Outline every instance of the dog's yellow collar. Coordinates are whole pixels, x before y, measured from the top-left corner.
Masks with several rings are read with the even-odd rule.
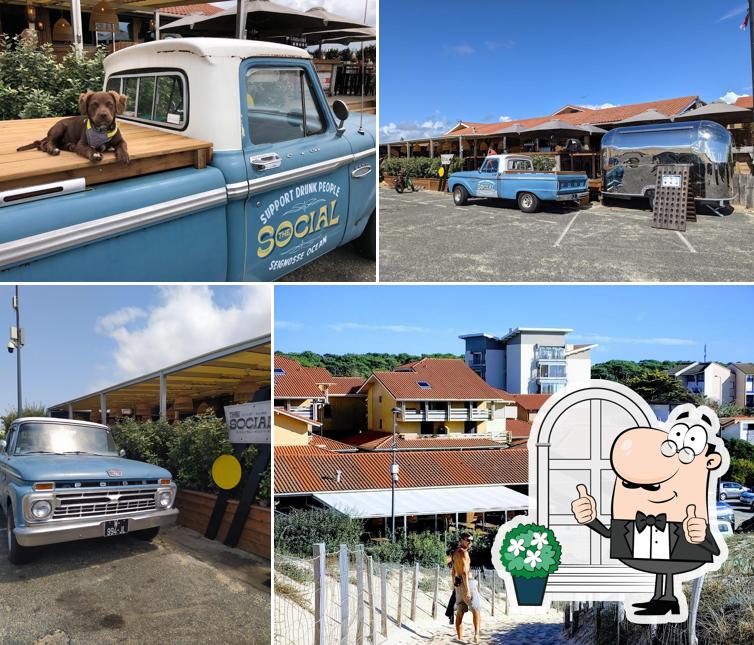
[[[110,139],[114,137],[118,133],[118,128],[117,123],[115,123],[113,129],[106,132],[107,138]],[[86,129],[89,130],[94,129],[89,118],[87,118],[86,125]]]

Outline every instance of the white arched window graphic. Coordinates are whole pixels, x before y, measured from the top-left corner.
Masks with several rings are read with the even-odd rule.
[[[561,567],[549,578],[547,590],[552,600],[567,599],[570,593],[593,594],[593,599],[609,599],[631,593],[653,592],[653,576],[636,571],[609,557],[610,542],[587,527],[578,524],[571,511],[571,503],[577,496],[576,484],[585,484],[597,503],[598,517],[608,527],[611,522],[611,505],[615,476],[610,464],[610,450],[615,437],[625,429],[638,426],[655,427],[657,422],[651,408],[623,386],[607,382],[600,382],[591,387],[571,392],[541,412],[536,424],[539,429],[530,448],[530,460],[536,460],[537,483],[531,494],[537,499],[532,515],[538,523],[550,527],[562,545]]]

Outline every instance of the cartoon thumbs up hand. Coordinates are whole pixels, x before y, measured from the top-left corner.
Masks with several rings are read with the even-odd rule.
[[[706,537],[707,523],[705,519],[696,516],[696,506],[692,504],[687,506],[686,513],[686,517],[683,522],[683,528],[685,537],[688,542],[694,544],[698,544],[704,541]]]
[[[581,484],[577,485],[579,498],[572,502],[572,511],[576,519],[579,524],[586,524],[596,519],[596,502],[594,498],[589,495],[585,485]]]

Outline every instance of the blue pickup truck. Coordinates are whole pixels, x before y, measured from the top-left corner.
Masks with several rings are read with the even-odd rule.
[[[589,197],[587,175],[582,172],[563,172],[559,171],[543,172],[535,171],[530,157],[514,154],[488,155],[478,171],[465,171],[453,173],[448,180],[448,191],[452,192],[455,205],[464,206],[470,197],[497,198],[515,200],[520,210],[527,213],[533,213],[539,209],[541,202],[549,201],[562,202],[574,202],[578,204]]]
[[[40,417],[24,417],[13,422],[4,440],[0,440],[0,506],[6,518],[8,557],[13,564],[23,564],[28,558],[32,547],[90,538],[132,534],[140,539],[151,540],[158,534],[160,527],[174,524],[179,511],[173,507],[177,488],[169,472],[156,466],[126,459],[118,452],[108,426],[88,422]]]
[[[376,159],[374,115],[348,115],[348,108],[340,100],[329,106],[308,51],[286,45],[218,38],[185,38],[153,42],[127,47],[105,59],[105,89],[128,96],[124,111],[118,118],[132,158],[129,167],[116,162],[113,152],[97,164],[64,151],[54,158],[38,150],[16,152],[7,142],[25,143],[44,136],[49,125],[28,121],[0,123],[7,150],[0,144],[0,155],[11,154],[0,166],[0,281],[272,281],[354,239],[365,256],[376,256]],[[196,141],[207,143],[207,164],[175,168],[175,162]],[[163,138],[176,152],[160,150]],[[42,166],[53,180],[38,178]],[[86,165],[77,172],[64,164]]]

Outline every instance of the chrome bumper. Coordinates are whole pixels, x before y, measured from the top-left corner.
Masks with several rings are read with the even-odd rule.
[[[156,511],[131,517],[127,515],[115,515],[104,519],[100,518],[73,522],[51,522],[47,524],[15,528],[14,532],[18,543],[23,546],[32,547],[100,537],[104,537],[104,521],[128,519],[129,533],[149,528],[169,526],[175,523],[179,511],[175,508],[162,511]]]
[[[567,194],[560,194],[555,197],[556,201],[578,201],[584,198],[589,197],[589,193],[587,190],[586,192]]]

